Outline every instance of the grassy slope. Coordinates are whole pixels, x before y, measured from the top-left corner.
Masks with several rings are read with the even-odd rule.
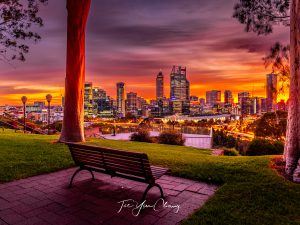
[[[258,225],[263,224],[300,224],[300,185],[293,184],[277,176],[275,172],[268,167],[269,162],[271,157],[218,157],[210,156],[210,151],[184,147],[128,142],[101,140],[90,140],[91,144],[123,149],[134,151],[142,151],[147,153],[152,163],[153,164],[167,166],[172,169],[173,174],[179,176],[199,180],[210,181],[223,184],[217,192],[215,196],[209,200],[207,204],[193,215],[185,224],[254,224]],[[52,137],[36,135],[15,135],[14,133],[0,132],[0,181],[6,181],[67,167],[73,164],[67,148],[60,144],[51,144],[57,137]]]
[[[24,135],[21,133],[15,133],[14,131],[8,130],[4,132],[0,129],[0,182],[9,181],[39,174],[69,167],[73,164],[68,148],[61,144],[53,144],[53,142],[57,140],[57,136],[35,135]]]

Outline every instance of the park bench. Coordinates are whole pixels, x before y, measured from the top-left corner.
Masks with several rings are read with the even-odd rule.
[[[169,169],[150,165],[149,160],[147,154],[143,153],[125,151],[108,148],[85,145],[84,144],[66,143],[70,150],[73,159],[76,165],[79,166],[79,169],[75,171],[71,179],[69,186],[71,189],[73,180],[77,173],[83,170],[86,170],[90,172],[94,181],[95,179],[93,172],[98,172],[107,174],[113,177],[119,177],[140,182],[147,183],[148,185],[142,196],[142,201],[144,201],[149,190],[153,187],[158,187],[160,191],[161,197],[164,198],[163,190],[160,185],[156,183],[157,178],[158,179],[169,171]]]

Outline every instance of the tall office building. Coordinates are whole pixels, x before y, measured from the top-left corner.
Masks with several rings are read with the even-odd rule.
[[[119,82],[116,84],[117,90],[117,112],[118,116],[123,117],[125,116],[125,92],[124,87],[125,89],[125,84],[123,82]]]
[[[94,101],[98,99],[106,99],[107,95],[106,96],[106,91],[102,89],[101,89],[98,87],[94,87],[93,90],[93,97]]]
[[[233,100],[232,92],[229,90],[225,90],[224,93],[224,104],[227,105],[232,105],[234,101]]]
[[[187,81],[186,67],[177,66],[173,66],[170,76],[170,100],[172,101],[172,105],[173,113],[185,114],[189,114],[190,100],[189,102],[190,96],[190,84],[188,80]]]
[[[268,74],[266,77],[266,83],[267,81],[266,88],[267,106],[267,112],[272,112],[276,111],[277,97],[277,75],[275,74]]]
[[[204,98],[200,98],[199,101],[201,106],[204,106],[205,104],[205,99]]]
[[[164,76],[162,72],[163,71],[160,71],[157,76],[156,79],[156,100],[162,100],[164,97]]]
[[[267,111],[267,98],[262,98],[261,101],[261,111],[262,113],[266,113]]]
[[[239,92],[238,95],[238,102],[240,106],[242,103],[242,98],[245,98],[250,97],[250,93],[248,92]]]
[[[219,90],[210,90],[212,91],[207,91],[206,94],[206,104],[211,105],[211,106],[216,105],[221,103],[221,91]]]
[[[93,89],[93,97],[94,111],[95,115],[99,116],[100,117],[112,117],[113,115],[113,108],[110,100],[108,95],[107,97],[106,91],[97,87],[96,87],[94,88]]]
[[[261,115],[261,105],[262,98],[256,97],[244,97],[242,98],[241,99],[241,114],[244,115]]]
[[[190,94],[190,84],[186,76],[186,67],[177,66],[173,66],[170,76],[170,96],[171,100],[189,100]]]
[[[127,105],[126,110],[127,112],[136,113],[137,111],[137,93],[132,92],[128,92],[130,93],[127,93],[127,97],[126,101],[127,99],[126,103]]]
[[[93,110],[93,93],[92,88],[93,90],[92,82],[85,82],[84,87],[84,115],[89,117],[93,116],[94,111]]]

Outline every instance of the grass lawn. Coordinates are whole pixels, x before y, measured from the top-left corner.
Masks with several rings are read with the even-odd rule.
[[[271,157],[219,157],[211,156],[209,150],[202,150],[186,147],[142,143],[105,140],[89,140],[90,144],[110,147],[134,151],[141,151],[147,153],[152,164],[170,167],[174,175],[192,179],[212,182],[222,184],[214,197],[210,199],[207,203],[183,224],[227,224],[231,225],[242,224],[242,225],[251,224],[259,225],[264,224],[300,224],[300,186],[287,181],[275,174],[277,173],[268,167]],[[64,145],[51,143],[57,140],[57,136],[28,135],[16,134],[12,131],[7,130],[4,132],[0,130],[0,182],[3,182],[69,167],[73,165],[68,149]]]

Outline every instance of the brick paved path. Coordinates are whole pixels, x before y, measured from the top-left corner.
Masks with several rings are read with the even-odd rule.
[[[73,168],[48,174],[33,177],[0,185],[0,225],[6,224],[17,225],[21,224],[30,225],[46,225],[51,224],[60,225],[71,224],[69,225],[84,224],[103,224],[108,225],[112,224],[121,225],[134,224],[138,225],[159,224],[163,225],[176,224],[187,217],[195,210],[201,207],[216,190],[216,186],[170,176],[164,176],[157,181],[163,187],[168,204],[173,206],[180,205],[178,213],[175,212],[177,208],[163,208],[160,200],[157,204],[156,212],[151,208],[144,209],[138,216],[133,216],[131,208],[123,208],[119,214],[118,211],[121,206],[120,201],[129,199],[133,199],[139,201],[147,185],[145,184],[120,178],[112,178],[107,175],[95,173],[96,181],[91,181],[91,177],[89,173],[83,171],[76,176],[74,186],[71,190],[67,188],[71,176],[75,169]],[[159,191],[155,187],[148,192],[147,204],[154,204],[159,198]]]

